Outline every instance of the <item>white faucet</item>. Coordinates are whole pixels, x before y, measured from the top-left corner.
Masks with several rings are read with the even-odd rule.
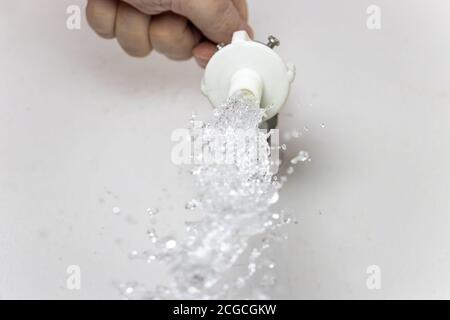
[[[209,99],[213,106],[218,106],[225,102],[228,97],[232,96],[236,92],[244,90],[252,93],[262,108],[266,108],[266,113],[263,119],[265,121],[275,116],[279,111],[288,97],[290,86],[295,77],[295,67],[291,64],[286,64],[278,54],[272,49],[280,43],[276,38],[271,36],[268,45],[252,40],[245,31],[239,31],[234,33],[231,44],[221,47],[211,59],[206,68],[201,87],[202,91]]]

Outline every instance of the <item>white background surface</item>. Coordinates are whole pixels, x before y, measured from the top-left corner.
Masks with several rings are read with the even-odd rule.
[[[277,35],[283,43],[278,52],[297,65],[298,75],[288,103],[280,116],[281,130],[310,127],[309,133],[289,145],[288,156],[301,149],[309,150],[313,162],[300,165],[281,194],[280,206],[292,210],[300,223],[289,228],[290,238],[282,247],[279,259],[280,298],[450,298],[450,2],[445,0],[339,1],[257,0],[251,2],[252,23],[260,40],[271,34]],[[160,207],[160,220],[166,230],[180,230],[186,217],[184,206],[192,194],[190,177],[181,173],[170,161],[170,135],[173,129],[186,126],[192,110],[207,118],[211,109],[198,87],[203,72],[192,62],[174,63],[156,54],[142,61],[126,57],[114,42],[100,40],[88,28],[84,19],[81,31],[70,31],[65,28],[66,9],[69,4],[84,5],[84,1],[16,0],[3,5],[0,19],[0,298],[118,298],[117,291],[112,287],[113,280],[144,279],[150,284],[160,282],[162,271],[138,262],[130,263],[127,258],[128,250],[145,248],[146,207]],[[382,30],[372,32],[366,28],[366,7],[375,3],[382,8]],[[73,292],[66,289],[66,266],[78,264],[82,271],[82,290]],[[371,291],[366,288],[366,267],[374,264],[380,266],[382,273],[382,290]],[[119,205],[123,214],[115,217],[110,210]]]

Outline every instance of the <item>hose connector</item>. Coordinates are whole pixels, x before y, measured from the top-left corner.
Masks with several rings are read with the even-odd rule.
[[[229,45],[221,46],[217,52],[211,59],[206,68],[201,88],[203,93],[208,97],[213,106],[218,106],[225,102],[228,97],[241,90],[245,90],[251,92],[256,98],[261,108],[264,108],[266,112],[263,120],[265,121],[275,116],[284,104],[288,96],[291,84],[295,77],[295,69],[294,65],[285,63],[282,59],[272,48],[276,47],[280,43],[275,37],[271,36],[267,45],[253,40],[248,35],[245,31],[239,31],[234,33],[232,41]]]

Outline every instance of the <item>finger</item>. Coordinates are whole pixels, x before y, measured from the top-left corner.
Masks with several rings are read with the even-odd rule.
[[[248,21],[248,8],[247,1],[245,0],[232,0],[233,3],[240,15],[245,21]]]
[[[193,54],[197,63],[202,67],[205,68],[211,58],[215,53],[217,51],[217,47],[212,43],[208,41],[204,41],[200,43],[193,49]]]
[[[138,9],[140,11],[149,15],[155,15],[171,10],[171,8],[172,0],[121,0]]]
[[[200,41],[201,37],[200,32],[191,26],[186,18],[171,12],[167,12],[153,17],[150,26],[150,38],[152,46],[155,50],[165,55],[169,58],[176,60],[185,60],[192,57],[192,51],[195,45]]]
[[[86,14],[87,20],[91,28],[100,36],[104,38],[115,38],[115,23],[117,11],[118,4],[118,0],[89,0],[86,9]]]
[[[122,48],[130,55],[136,57],[143,57],[149,54],[152,49],[148,34],[150,20],[150,16],[139,11],[135,8],[123,2],[120,2],[118,8],[116,22],[116,30],[115,30],[117,39]]]
[[[193,54],[196,61],[199,66],[205,68],[209,61],[212,57],[217,51],[217,47],[212,43],[208,41],[204,41],[197,45],[193,50]],[[246,0],[232,0],[234,5],[242,18],[248,22],[248,8]],[[254,32],[249,26],[250,30],[249,35],[253,38]]]
[[[248,22],[249,18],[249,15],[247,1],[245,0],[232,0],[234,5],[243,19]],[[253,40],[254,37],[254,31],[253,29],[249,24],[248,27],[246,30],[249,35]]]
[[[172,0],[172,11],[184,16],[191,20],[194,25],[210,40],[218,43],[222,42],[226,43],[230,42],[233,32],[240,30],[246,30],[250,32],[250,28],[246,21],[241,16],[231,0]]]

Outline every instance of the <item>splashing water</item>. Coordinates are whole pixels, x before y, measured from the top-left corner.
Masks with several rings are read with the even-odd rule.
[[[273,149],[268,142],[270,133],[257,129],[264,115],[252,96],[242,92],[230,98],[222,105],[214,110],[214,118],[208,123],[202,123],[193,119],[191,123],[191,141],[195,147],[193,159],[196,163],[190,172],[195,179],[196,197],[186,204],[186,210],[199,210],[202,214],[201,221],[186,221],[187,238],[180,242],[171,237],[159,238],[153,228],[147,232],[153,246],[150,250],[139,252],[132,251],[132,259],[141,258],[148,262],[161,261],[168,264],[171,279],[168,286],[159,286],[154,290],[149,290],[132,281],[121,285],[122,294],[127,298],[172,299],[215,299],[244,298],[265,299],[270,297],[270,290],[275,282],[273,270],[277,264],[264,251],[268,249],[272,241],[286,238],[277,231],[280,226],[290,223],[292,219],[284,212],[271,212],[270,207],[279,200],[278,191],[282,185],[273,177],[271,153]],[[233,148],[235,157],[230,157],[230,145],[237,146],[242,139],[242,131],[247,132],[245,148]],[[251,293],[242,293],[249,283],[253,279]],[[243,264],[247,267],[243,271],[235,266]],[[219,161],[210,161],[212,152]]]

